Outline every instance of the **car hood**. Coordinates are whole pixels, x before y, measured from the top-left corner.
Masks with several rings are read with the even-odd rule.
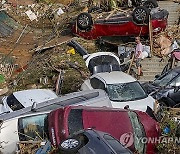
[[[2,126],[0,128],[0,154],[1,152],[7,154],[15,153],[15,152],[17,149],[17,142],[19,141],[18,132],[17,134],[18,130],[18,125],[17,127],[18,120],[16,119],[11,120],[13,119],[3,122]]]
[[[150,96],[147,97],[143,99],[137,100],[132,101],[122,102],[111,101],[113,108],[123,108],[127,105],[128,105],[130,109],[144,111],[144,113],[147,109],[147,106],[149,106],[153,111],[154,105],[155,100]]]

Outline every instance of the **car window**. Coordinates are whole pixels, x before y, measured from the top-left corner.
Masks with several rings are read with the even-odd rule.
[[[111,136],[107,134],[106,133],[103,137],[108,143],[116,153],[130,154],[128,153],[130,153],[121,143]]]
[[[105,90],[105,86],[103,82],[96,78],[92,78],[91,80],[90,78],[91,87],[92,85],[93,89],[101,89]]]
[[[7,99],[7,103],[10,108],[14,111],[19,110],[25,107],[16,99],[16,97],[12,94],[8,96]]]
[[[40,115],[36,115],[32,116],[24,117],[18,119],[18,127],[19,137],[20,141],[25,141],[29,140],[42,139],[48,138],[48,131],[47,114],[44,114]]]
[[[108,55],[98,55],[100,56],[96,56],[92,58],[89,62],[89,63],[88,67],[91,73],[93,72],[93,68],[96,66],[107,65],[119,65],[119,64],[116,58],[112,56]]]
[[[170,72],[167,74],[166,74],[155,80],[153,84],[163,87],[163,86],[167,86],[168,83],[175,78],[178,74],[177,72],[172,72],[174,71]]]
[[[133,129],[134,131],[133,130],[134,138],[134,143],[136,150],[138,150],[139,153],[144,153],[145,151],[144,152],[145,148],[145,143],[143,143],[142,144],[141,139],[145,137],[145,132],[143,127],[138,118],[137,114],[135,112],[131,111],[129,111],[128,114],[130,118],[130,120],[132,124]]]
[[[173,86],[180,86],[180,76],[178,77],[174,80],[173,81],[170,85]]]
[[[110,100],[115,101],[130,101],[146,98],[147,96],[147,95],[143,89],[138,81],[134,81],[136,82],[125,83],[115,84],[107,84],[107,92],[109,96]]]
[[[77,110],[79,109],[72,109],[69,114],[68,120],[68,124],[69,134],[73,134],[73,133],[83,129],[82,113],[82,110],[81,109]]]

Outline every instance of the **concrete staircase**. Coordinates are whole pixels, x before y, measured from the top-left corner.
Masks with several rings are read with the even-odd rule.
[[[159,58],[155,56],[151,57],[153,58],[147,58],[143,59],[141,63],[142,65],[143,72],[143,76],[141,76],[139,81],[142,82],[150,81],[154,80],[155,76],[155,75],[160,74],[161,74],[162,71],[164,67],[167,63],[168,59],[164,59],[166,60],[160,62],[161,58]]]
[[[175,2],[171,1],[158,1],[159,8],[160,7],[164,9],[168,10],[169,14],[168,19],[168,25],[174,25],[175,23],[177,24],[180,13],[179,10],[180,12],[180,3]]]

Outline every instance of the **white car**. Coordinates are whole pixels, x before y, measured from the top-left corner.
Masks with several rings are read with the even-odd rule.
[[[4,121],[0,121],[0,153],[5,154],[10,154],[15,153],[19,150],[18,149],[17,143],[20,141],[39,140],[48,138],[48,128],[46,120],[48,115],[48,112],[41,113],[36,112],[36,113],[17,117]]]
[[[26,90],[14,92],[11,95],[3,97],[0,103],[0,115],[6,113],[15,111],[29,106],[32,106],[34,102],[39,103],[56,98],[58,97],[52,90],[48,89],[28,89],[30,90]]]
[[[85,80],[81,87],[81,90],[100,89],[102,89],[106,91],[111,101],[113,109],[114,108],[123,108],[128,105],[130,109],[133,109],[143,111],[147,111],[148,107],[148,106],[153,110],[154,110],[154,106],[155,100],[150,96],[148,96],[137,80],[131,76],[123,72],[119,71],[114,71],[110,72],[107,72],[97,73],[93,75],[87,80]]]
[[[31,107],[29,107],[9,113],[0,116],[0,153],[7,154],[15,153],[18,149],[17,143],[20,141],[26,141],[33,140],[39,138],[39,136],[44,139],[46,139],[49,131],[48,130],[47,122],[46,122],[48,117],[48,113],[52,110],[69,105],[77,105],[75,106],[81,105],[99,107],[112,107],[109,99],[105,91],[98,89],[94,90],[92,90],[76,92],[70,93],[52,100],[47,101],[37,104],[35,110],[31,110]]]

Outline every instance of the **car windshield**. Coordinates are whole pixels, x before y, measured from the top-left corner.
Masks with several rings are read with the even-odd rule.
[[[16,97],[12,94],[8,96],[7,99],[7,103],[10,108],[14,111],[19,110],[25,107],[16,99]]]
[[[147,98],[147,95],[143,89],[138,81],[134,81],[136,82],[125,83],[115,84],[107,84],[107,92],[109,96],[110,100],[115,101],[131,101],[145,98],[146,96]]]
[[[35,115],[26,117],[19,118],[18,121],[18,129],[20,141],[25,141],[29,140],[40,139],[40,140],[48,138],[48,129],[47,114],[43,114],[39,115]]]
[[[137,114],[135,112],[131,111],[128,112],[128,113],[130,120],[132,124],[133,130],[134,145],[136,149],[138,152],[138,153],[142,154],[140,153],[145,153],[145,143],[141,142],[144,137],[145,139],[145,132],[143,127],[138,118]]]
[[[170,72],[167,74],[165,74],[154,81],[153,84],[161,87],[165,86],[178,75],[178,73],[173,71],[171,72]]]

